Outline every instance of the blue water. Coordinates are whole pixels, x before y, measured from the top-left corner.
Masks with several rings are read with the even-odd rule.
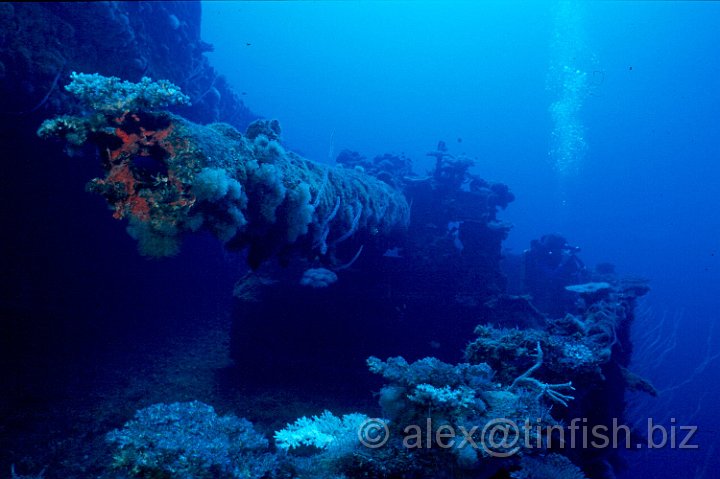
[[[720,87],[720,29],[720,2],[469,3],[412,2],[203,2],[203,37],[216,46],[209,58],[238,90],[250,109],[281,120],[286,145],[312,159],[326,162],[345,147],[369,155],[401,151],[414,160],[418,172],[431,165],[425,154],[443,139],[452,151],[478,158],[476,170],[483,177],[508,183],[518,198],[501,216],[515,225],[504,247],[518,253],[542,233],[559,232],[582,249],[586,264],[613,261],[620,273],[651,278],[652,293],[644,300],[635,330],[637,370],[647,375],[663,393],[659,399],[642,403],[639,412],[698,426],[697,450],[658,450],[630,455],[628,477],[716,477],[719,464],[716,447],[720,422],[713,402],[717,395],[720,340],[716,317],[720,306],[720,216],[716,211],[720,194]],[[651,349],[648,332],[667,339],[659,351]]]

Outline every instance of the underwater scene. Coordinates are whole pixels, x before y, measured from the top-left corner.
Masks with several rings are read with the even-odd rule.
[[[397,1],[187,1],[0,3],[0,114],[2,239],[0,305],[0,479],[447,479],[720,478],[720,333],[717,318],[720,300],[720,2],[622,1]]]

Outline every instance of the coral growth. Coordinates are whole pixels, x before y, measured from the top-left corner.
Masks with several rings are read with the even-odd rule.
[[[521,469],[512,473],[511,477],[514,479],[585,479],[586,477],[579,468],[570,462],[566,457],[559,454],[549,454],[545,456],[524,456],[520,462]]]
[[[139,478],[160,477],[171,479],[221,478],[230,479],[266,477],[276,466],[274,457],[265,451],[269,445],[267,439],[255,430],[250,422],[232,415],[218,416],[211,406],[196,401],[188,403],[156,404],[137,411],[134,419],[125,424],[123,428],[109,432],[106,439],[115,449],[114,468]]]
[[[337,163],[346,167],[365,172],[395,187],[401,187],[413,176],[411,160],[403,155],[395,155],[387,153],[369,160],[363,156],[356,152],[348,150],[342,150],[336,159]]]
[[[363,423],[369,419],[366,415],[355,413],[338,417],[325,410],[320,416],[303,417],[274,434],[275,443],[278,448],[285,450],[298,448],[304,446],[311,446],[319,449],[339,451],[345,449],[350,450],[360,445],[358,433]]]
[[[92,181],[89,188],[103,196],[114,208],[116,218],[131,218],[130,232],[138,239],[141,252],[153,256],[161,256],[177,252],[183,234],[207,228],[231,248],[249,248],[248,260],[254,268],[272,255],[286,256],[292,251],[308,257],[320,254],[331,263],[338,244],[352,237],[354,241],[372,241],[377,234],[386,235],[407,225],[410,209],[402,194],[385,183],[355,170],[325,168],[287,151],[280,145],[280,126],[276,120],[251,123],[245,135],[224,124],[197,125],[158,109],[169,105],[186,103],[187,99],[177,87],[167,82],[144,79],[136,84],[96,75],[74,74],[67,88],[86,109],[76,116],[63,116],[44,122],[38,132],[42,137],[59,136],[75,143],[91,142],[99,145],[107,175]]]
[[[445,458],[435,458],[448,466],[463,469],[475,469],[479,467],[492,467],[486,456],[495,454],[511,456],[519,452],[521,446],[512,451],[496,450],[485,447],[489,438],[482,435],[499,419],[522,425],[528,417],[550,426],[555,422],[543,407],[540,395],[526,394],[525,390],[516,390],[514,383],[509,385],[496,382],[493,372],[487,364],[466,364],[451,365],[432,358],[426,358],[409,364],[401,357],[389,359],[386,363],[372,357],[367,361],[371,371],[380,374],[391,382],[380,391],[380,403],[391,424],[393,433],[407,439],[420,424],[430,430],[422,433],[436,437],[444,431],[465,431],[466,443],[456,440],[454,447],[444,449]],[[503,462],[495,460],[495,467],[501,467]],[[418,451],[423,454],[431,454],[433,451]]]
[[[189,97],[183,94],[177,86],[166,80],[154,81],[147,77],[143,77],[138,83],[123,81],[116,77],[107,77],[96,74],[87,74],[72,72],[70,76],[71,83],[66,86],[66,90],[90,110],[107,115],[121,115],[129,111],[155,110],[174,105],[187,105],[190,101]]]
[[[301,285],[315,288],[325,288],[337,281],[337,276],[333,271],[323,268],[310,268],[304,272],[300,282]]]
[[[378,397],[389,439],[383,448],[364,447],[363,425],[371,419],[360,413],[338,416],[326,411],[318,416],[301,418],[275,433],[276,456],[267,452],[268,443],[248,422],[232,416],[219,417],[209,406],[193,402],[151,406],[107,438],[117,448],[116,467],[135,477],[272,477],[281,461],[287,477],[546,477],[552,469],[564,477],[583,477],[570,460],[584,465],[606,461],[600,452],[554,456],[536,428],[522,442],[520,429],[507,431],[506,441],[489,450],[486,430],[500,418],[516,425],[558,426],[572,414],[591,416],[595,422],[622,415],[624,389],[634,388],[653,393],[652,385],[629,372],[628,332],[636,297],[647,291],[642,283],[619,284],[606,270],[602,278],[593,277],[561,235],[545,235],[524,256],[524,296],[508,295],[499,268],[500,244],[510,228],[495,216],[515,198],[505,185],[488,182],[471,173],[472,159],[449,154],[443,142],[430,154],[437,162],[429,177],[413,177],[408,159],[387,154],[371,161],[345,150],[334,167],[317,164],[285,149],[277,120],[252,122],[244,134],[225,124],[198,125],[159,109],[188,102],[175,85],[145,79],[136,84],[96,75],[74,74],[68,89],[82,104],[78,114],[46,121],[39,130],[40,136],[59,136],[71,143],[98,145],[106,175],[90,182],[88,188],[106,198],[117,219],[128,219],[128,230],[144,255],[165,256],[178,253],[183,235],[208,230],[232,250],[245,250],[253,270],[273,256],[284,266],[299,257],[284,280],[275,270],[245,276],[235,294],[275,340],[279,329],[303,335],[289,337],[289,343],[311,351],[314,336],[333,337],[333,366],[349,376],[337,363],[343,334],[360,345],[358,324],[375,314],[382,323],[407,315],[430,316],[423,308],[445,315],[467,330],[480,323],[460,365],[429,356],[411,363],[400,356],[383,361],[371,356],[367,361],[370,371],[386,379]],[[359,267],[358,282],[365,290],[342,289],[337,273],[353,266],[367,244],[373,273]],[[323,334],[271,321],[295,313],[290,305],[313,306],[315,324]],[[446,448],[422,448],[421,424],[435,437],[446,430],[465,431],[463,443]],[[296,359],[276,342],[270,353],[276,363]],[[396,327],[403,340],[422,325]],[[489,326],[495,320],[513,324],[513,329]],[[348,312],[345,324],[339,324],[337,312]],[[413,206],[413,224],[409,226],[410,202]],[[402,254],[381,255],[402,248]]]

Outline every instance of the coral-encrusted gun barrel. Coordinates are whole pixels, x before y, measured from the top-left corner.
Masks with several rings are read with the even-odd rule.
[[[60,136],[75,144],[91,142],[99,147],[107,176],[92,180],[88,187],[103,196],[114,210],[115,218],[129,218],[129,232],[138,240],[140,251],[146,255],[163,256],[177,253],[181,234],[207,228],[232,248],[249,247],[249,260],[254,267],[269,256],[297,251],[306,256],[331,256],[337,245],[350,238],[371,241],[375,235],[386,235],[407,225],[409,210],[405,197],[393,187],[360,171],[318,164],[285,150],[279,143],[280,130],[277,121],[257,121],[243,135],[227,124],[198,125],[162,110],[167,105],[187,103],[187,98],[173,84],[145,79],[136,84],[96,75],[72,74],[72,82],[65,88],[80,99],[90,112],[82,115],[60,117],[44,122],[39,131],[40,136]]]

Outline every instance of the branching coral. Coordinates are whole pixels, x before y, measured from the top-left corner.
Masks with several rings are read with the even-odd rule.
[[[337,451],[344,449],[351,449],[360,445],[358,435],[362,424],[369,419],[366,415],[355,413],[338,417],[325,410],[320,416],[303,417],[281,430],[276,432],[274,436],[276,447],[286,450],[306,446],[310,446],[325,450],[331,449]]]

